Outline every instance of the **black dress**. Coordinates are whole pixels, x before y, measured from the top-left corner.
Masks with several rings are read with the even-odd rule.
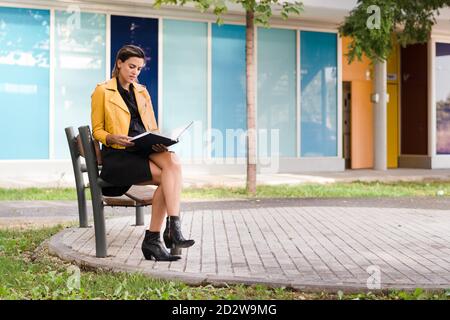
[[[103,180],[115,186],[102,188],[103,195],[108,196],[119,196],[124,194],[132,185],[152,180],[152,176],[149,163],[149,155],[154,152],[151,150],[136,150],[132,148],[120,149],[113,148],[102,145],[102,170],[100,176]],[[127,106],[130,112],[131,118],[128,136],[135,136],[146,131],[139,113],[134,93],[134,88],[131,83],[128,91],[124,90],[117,79],[117,87],[119,92]]]

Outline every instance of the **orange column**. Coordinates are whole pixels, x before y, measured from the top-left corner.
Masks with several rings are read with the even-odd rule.
[[[354,60],[350,65],[347,58],[348,46],[350,42],[350,38],[342,38],[343,52],[343,81],[347,82],[351,82],[351,89],[352,93],[351,102],[351,169],[373,168],[373,115],[372,105],[370,98],[372,91],[371,67],[370,60],[364,56],[361,61]],[[388,148],[387,153],[387,163],[389,168],[394,168],[398,166],[399,132],[398,127],[399,101],[398,96],[399,58],[398,49],[396,46],[387,62],[388,82],[388,91],[390,98],[388,105],[387,122],[387,144]]]
[[[354,169],[373,168],[373,106],[370,100],[372,89],[372,81],[352,81],[352,98],[351,121],[351,168]]]
[[[355,61],[351,64],[348,63],[348,59],[346,55],[348,51],[348,46],[351,41],[347,38],[343,38],[343,81],[351,82],[351,89],[352,93],[351,102],[351,169],[373,168],[373,124],[372,105],[370,99],[372,88],[370,60],[365,57],[360,61]]]

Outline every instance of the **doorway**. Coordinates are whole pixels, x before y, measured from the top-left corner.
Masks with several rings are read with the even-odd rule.
[[[428,57],[427,44],[414,44],[401,49],[401,101],[402,105],[401,112],[401,155],[419,155],[426,156],[428,153]]]
[[[351,82],[345,81],[347,82],[343,82],[343,156],[345,160],[345,169],[351,169]]]
[[[389,96],[389,101],[387,105],[387,168],[398,168],[399,143],[399,133],[398,126],[399,116],[398,89],[398,85],[394,83],[388,83],[387,87],[387,91]]]

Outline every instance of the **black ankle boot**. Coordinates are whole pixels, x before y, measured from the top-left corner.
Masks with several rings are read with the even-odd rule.
[[[171,249],[180,248],[187,248],[193,245],[196,242],[193,240],[186,240],[183,236],[181,232],[181,222],[179,216],[168,216],[166,220],[166,228],[163,235],[164,241],[167,248],[173,248]]]
[[[144,256],[146,260],[151,260],[153,256],[156,261],[174,261],[179,259],[182,257],[172,255],[164,248],[162,243],[160,239],[160,232],[151,232],[148,230],[146,230],[146,234],[141,246]]]

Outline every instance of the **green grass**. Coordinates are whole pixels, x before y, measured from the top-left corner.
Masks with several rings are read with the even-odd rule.
[[[262,185],[257,187],[257,193],[256,197],[261,198],[333,198],[384,197],[406,197],[429,196],[446,196],[450,195],[450,182],[401,182],[391,183],[369,182],[354,182],[351,183],[315,184],[281,185],[276,186]],[[0,189],[0,200],[76,200],[76,193],[75,189],[69,188],[28,188],[26,189]],[[203,188],[184,188],[182,196],[182,200],[202,199],[206,200],[221,199],[244,199],[249,198],[245,191],[245,188],[231,187],[207,187]],[[88,199],[90,198],[88,190],[86,192]]]
[[[435,196],[441,191],[445,195],[450,195],[450,183],[436,182],[425,183],[411,182],[384,183],[376,182],[354,182],[352,183],[314,184],[284,185],[271,186],[267,185],[258,186],[256,197],[261,198],[326,198],[391,197],[396,197]],[[183,190],[183,198],[189,199],[190,198],[216,199],[227,198],[248,198],[244,188],[222,188],[190,189],[187,188]]]
[[[214,287],[210,285],[193,287],[179,282],[157,280],[138,274],[99,272],[85,270],[81,270],[79,286],[73,284],[77,284],[73,266],[49,255],[44,246],[39,246],[42,242],[62,229],[62,225],[56,227],[34,230],[0,230],[0,295],[0,299],[172,299],[219,299],[223,300],[246,299],[283,299],[287,300],[298,299],[409,299],[449,299],[450,291],[429,292],[419,289],[412,292],[394,291],[383,294],[366,293],[346,295],[341,292],[335,294],[321,293],[305,293],[282,288],[272,289],[262,285],[247,286],[237,285],[222,287]]]
[[[72,188],[28,188],[20,189],[4,188],[0,188],[0,200],[77,200],[76,189]],[[86,190],[86,195],[90,198],[88,190]]]
[[[41,249],[38,255],[32,253],[40,243],[63,228],[59,226],[51,228],[21,231],[15,230],[0,230],[0,293],[0,299],[298,299],[308,297],[306,295],[283,288],[273,289],[258,285],[249,287],[241,285],[217,288],[210,285],[194,287],[178,282],[157,280],[138,274],[81,271],[80,287],[74,286],[70,280],[75,273],[71,270],[71,265],[49,255],[46,251]]]

